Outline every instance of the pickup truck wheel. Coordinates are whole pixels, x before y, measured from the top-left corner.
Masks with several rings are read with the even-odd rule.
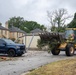
[[[16,54],[14,49],[10,49],[8,52],[8,56],[11,57],[15,57],[16,55]]]
[[[72,44],[68,44],[70,45],[67,45],[66,50],[67,51],[65,51],[67,56],[73,56],[74,54],[74,50],[75,52],[74,46]]]

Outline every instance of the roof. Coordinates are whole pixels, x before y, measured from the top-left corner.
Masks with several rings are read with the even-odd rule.
[[[8,30],[8,29],[0,25],[0,29],[3,30]]]
[[[43,31],[37,28],[33,30],[32,29],[31,33],[43,33]]]
[[[12,32],[18,32],[26,34],[26,32],[16,27],[12,26],[12,27],[8,29]]]

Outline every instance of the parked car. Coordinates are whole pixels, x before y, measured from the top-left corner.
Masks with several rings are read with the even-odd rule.
[[[26,48],[24,44],[18,44],[9,39],[1,38],[0,39],[0,53],[9,54],[7,55],[12,57],[17,56],[22,56],[22,54],[26,53]]]

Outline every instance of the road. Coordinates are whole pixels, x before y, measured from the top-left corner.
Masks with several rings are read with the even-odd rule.
[[[31,70],[39,67],[46,64],[56,61],[64,59],[68,59],[76,57],[76,55],[75,55],[71,57],[67,57],[65,54],[65,52],[61,52],[60,55],[56,56],[54,56],[51,54],[49,54],[45,51],[37,51],[39,52],[35,51],[27,51],[29,52],[25,54],[21,57],[15,57],[16,60],[8,61],[1,61],[0,64],[0,75],[21,75],[21,74]]]

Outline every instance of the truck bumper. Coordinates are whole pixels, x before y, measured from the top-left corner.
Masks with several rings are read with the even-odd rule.
[[[18,54],[22,54],[26,53],[26,50],[19,50],[15,53]]]

